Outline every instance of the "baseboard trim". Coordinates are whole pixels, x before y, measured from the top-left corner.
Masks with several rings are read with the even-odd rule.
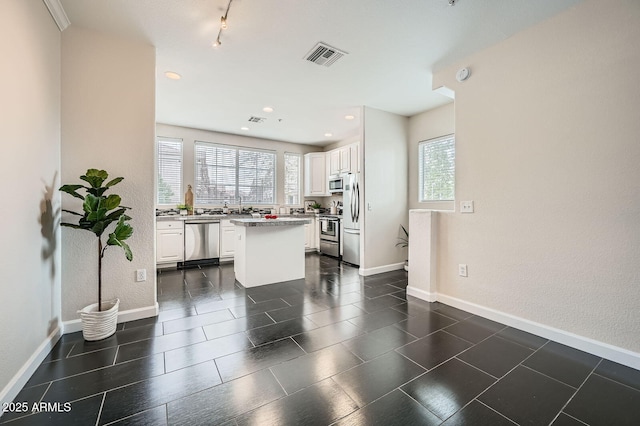
[[[4,404],[12,402],[27,382],[61,337],[61,329],[59,324],[54,331],[43,341],[30,357],[17,372],[5,387],[0,392],[0,402],[4,407]],[[0,416],[3,414],[0,410]]]
[[[154,306],[143,307],[119,312],[118,315],[118,323],[126,322],[141,319],[157,316],[159,312],[159,306],[157,301]],[[80,331],[82,330],[82,324],[80,319],[75,319],[73,320],[63,322],[62,326],[63,334],[67,334]]]
[[[359,269],[359,274],[364,276],[368,276],[396,270],[400,270],[404,268],[404,262],[392,264],[371,268],[366,269],[362,268]]]
[[[501,323],[557,342],[630,367],[640,371],[640,354],[632,351],[559,329],[516,316],[440,293],[432,294],[422,291],[413,289],[411,294],[408,287],[407,294],[430,302],[437,301]],[[427,297],[431,296],[433,300]]]
[[[413,287],[409,286],[406,288],[407,294],[407,295],[411,296],[430,302],[435,302],[437,298],[437,294],[435,294]]]

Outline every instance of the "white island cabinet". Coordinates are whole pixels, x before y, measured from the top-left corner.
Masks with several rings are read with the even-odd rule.
[[[231,223],[231,220],[227,219],[220,220],[220,260],[233,260],[235,248],[235,225]]]
[[[278,218],[280,219],[235,219],[231,221],[236,227],[236,234],[234,261],[234,270],[237,281],[246,288],[298,279],[305,279],[305,224],[311,223],[310,219]]]

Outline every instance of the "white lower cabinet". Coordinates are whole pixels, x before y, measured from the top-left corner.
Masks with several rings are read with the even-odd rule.
[[[156,240],[156,263],[165,263],[182,262],[184,259],[184,222],[177,220],[157,221]]]
[[[311,224],[305,224],[305,250],[314,250],[318,247],[316,235],[316,222],[317,222],[315,218],[311,218]]]
[[[220,259],[233,259],[235,251],[235,225],[229,220],[224,219],[220,221]]]

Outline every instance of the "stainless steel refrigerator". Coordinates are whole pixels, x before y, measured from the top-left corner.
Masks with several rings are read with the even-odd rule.
[[[360,197],[359,174],[350,174],[345,177],[345,183],[343,193],[343,219],[342,223],[343,227],[343,253],[342,260],[351,264],[360,266]]]

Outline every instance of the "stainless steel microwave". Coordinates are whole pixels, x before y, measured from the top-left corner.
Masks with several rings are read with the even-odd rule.
[[[343,177],[337,177],[333,178],[329,178],[329,193],[342,193],[344,189],[344,184]]]

